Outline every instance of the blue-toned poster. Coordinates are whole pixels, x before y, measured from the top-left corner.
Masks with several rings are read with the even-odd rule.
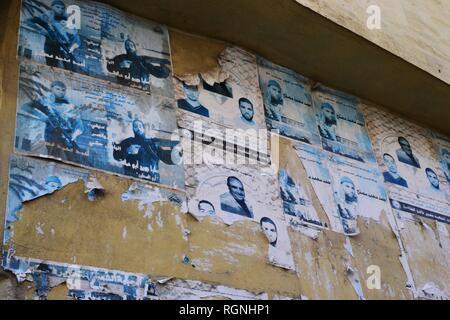
[[[139,95],[134,91],[84,76],[35,64],[23,63],[20,67],[20,80],[17,113],[16,138],[16,151],[20,153],[56,159],[71,163],[163,184],[175,188],[184,189],[184,173],[180,157],[180,149],[175,117],[176,111],[173,100],[162,96],[154,95]]]
[[[165,27],[124,13],[107,5],[91,1],[65,0],[23,0],[21,9],[20,34],[18,53],[20,57],[28,58],[51,67],[55,67],[118,83],[123,85],[166,96],[172,96],[171,67],[168,32]]]
[[[260,86],[264,101],[264,106],[267,128],[274,130],[278,130],[281,135],[292,139],[310,144],[320,144],[320,139],[315,122],[314,113],[312,105],[311,91],[306,78],[290,70],[272,63],[260,57],[258,59],[258,66]]]
[[[372,147],[365,124],[364,116],[360,108],[360,104],[359,99],[338,91],[322,86],[318,86],[313,91],[313,98],[317,124],[317,128],[322,139],[322,146],[324,150],[361,162],[375,164],[376,162]]]
[[[2,266],[7,270],[12,271],[18,277],[20,281],[27,280],[33,280],[36,287],[35,292],[36,298],[41,300],[46,299],[52,283],[66,283],[68,290],[67,296],[77,300],[143,300],[154,291],[154,285],[148,276],[141,274],[136,274],[114,270],[105,269],[80,265],[46,261],[10,255],[9,252],[3,252]]]
[[[328,154],[321,150],[302,144],[296,144],[295,149],[307,173],[315,192],[325,211],[329,219],[331,229],[335,231],[351,236],[358,234],[359,230],[357,222],[358,217],[379,221],[381,213],[387,210],[387,196],[383,184],[381,175],[377,167],[366,166],[347,158]]]

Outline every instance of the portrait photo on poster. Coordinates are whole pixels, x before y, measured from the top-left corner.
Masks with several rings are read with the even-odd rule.
[[[258,69],[260,88],[263,95],[266,124],[269,130],[278,130],[280,135],[292,139],[313,145],[320,145],[320,138],[316,127],[310,87],[307,79],[291,70],[272,63],[263,58],[258,57]]]
[[[15,148],[17,152],[44,157],[48,157],[84,166],[147,180],[183,190],[184,184],[183,167],[180,155],[181,151],[176,123],[176,110],[173,99],[155,95],[137,95],[136,92],[117,85],[113,86],[88,77],[50,68],[46,66],[27,63],[22,63],[20,67],[19,88],[17,111],[16,142]]]
[[[195,161],[185,162],[186,190],[189,196],[188,203],[190,213],[199,218],[210,216],[214,216],[222,220],[227,224],[231,224],[236,221],[245,220],[257,221],[264,214],[271,214],[282,219],[282,215],[277,173],[273,171],[268,163],[258,162],[255,158],[251,161],[240,154],[210,145],[205,150],[201,142],[193,142],[196,149],[191,153],[205,153],[204,157]],[[182,141],[184,155],[189,154],[185,147],[190,147],[191,143],[186,145],[184,137]],[[224,162],[224,159],[229,159],[234,156],[234,162]],[[214,159],[211,155],[215,154],[218,158]],[[212,161],[217,159],[217,163]]]
[[[421,218],[426,218],[450,224],[449,189],[442,160],[445,147],[448,143],[445,137],[406,120],[402,119],[396,115],[369,105],[363,105],[364,111],[367,122],[367,127],[373,142],[374,149],[388,195],[390,204],[399,219],[407,219],[415,221]]]
[[[218,59],[221,64],[222,72],[228,75],[224,81],[210,83],[202,75],[198,75],[198,83],[194,84],[175,79],[175,89],[179,114],[179,126],[189,129],[194,129],[193,121],[202,121],[204,129],[208,127],[223,130],[228,129],[248,131],[249,135],[257,135],[259,129],[266,129],[264,117],[262,98],[258,86],[249,87],[253,82],[247,80],[252,77],[257,78],[256,58],[250,54],[234,48],[227,48]]]
[[[285,221],[272,217],[264,216],[260,218],[259,223],[262,231],[268,242],[268,247],[267,258],[269,263],[281,268],[295,271],[296,269],[292,253],[292,248],[287,229],[287,225]]]
[[[377,163],[373,153],[372,146],[365,124],[364,116],[360,108],[360,102],[358,98],[351,96],[339,91],[321,85],[317,85],[312,92],[313,98],[313,102],[316,118],[317,127],[322,140],[322,146],[324,150],[360,162],[372,164]]]
[[[419,138],[412,135],[401,135],[394,133],[389,133],[380,138],[380,148],[382,155],[383,164],[382,166],[384,181],[387,185],[389,190],[401,190],[400,192],[410,193],[412,198],[416,198],[416,195],[425,199],[429,198],[432,201],[436,201],[444,203],[449,203],[449,192],[448,183],[445,174],[445,164],[443,163],[446,148],[441,143],[435,155],[431,153],[434,150],[430,147],[430,154],[419,151],[422,146],[417,145],[419,139],[426,139],[426,137]]]
[[[448,187],[450,184],[450,139],[436,132],[432,131],[431,130],[430,134],[433,144],[436,157],[440,165],[444,178],[447,182]]]
[[[22,57],[45,65],[83,74],[117,83],[126,86],[169,97],[173,96],[171,73],[171,67],[168,32],[164,26],[132,16],[105,4],[93,1],[73,0],[23,0],[21,10],[18,55]]]

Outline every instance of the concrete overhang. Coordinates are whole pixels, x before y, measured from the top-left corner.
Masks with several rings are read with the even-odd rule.
[[[419,123],[450,135],[450,85],[356,34],[346,29],[292,0],[117,0],[102,0],[104,2],[126,11],[167,25],[172,28],[236,44],[292,69],[314,80],[347,92],[385,107]]]

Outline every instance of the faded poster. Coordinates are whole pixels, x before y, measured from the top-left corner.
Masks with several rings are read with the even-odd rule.
[[[4,252],[2,265],[5,269],[14,273],[19,281],[33,281],[36,287],[35,294],[35,298],[41,300],[46,299],[50,289],[55,286],[65,282],[68,289],[68,298],[79,300],[141,300],[146,298],[148,292],[153,286],[149,277],[145,275],[78,265],[38,260],[29,258],[17,257]]]
[[[359,234],[359,229],[357,223],[358,216],[361,216],[378,220],[380,214],[386,204],[386,198],[379,174],[377,170],[356,165],[354,161],[340,157],[333,157],[321,150],[302,144],[296,144],[295,149],[306,171],[313,188],[320,202],[328,217],[331,229],[337,232],[352,236]]]
[[[24,202],[52,193],[60,189],[67,184],[80,180],[87,182],[89,175],[88,171],[80,168],[71,167],[51,162],[13,155],[10,160],[9,178],[6,215],[5,224],[4,245],[14,234],[13,223],[19,220],[19,213],[23,206]]]
[[[448,185],[450,185],[450,138],[442,135],[435,132],[430,132],[435,149],[437,160],[439,161],[443,176],[444,180],[446,180]]]
[[[180,189],[184,188],[183,171],[178,145],[179,141],[176,130],[175,109],[172,99],[156,95],[139,95],[132,91],[87,77],[35,64],[21,64],[16,126],[16,152],[52,158],[92,168],[147,180]]]
[[[65,0],[23,0],[21,10],[19,46],[18,51],[19,56],[26,58],[51,67],[55,67],[111,81],[123,85],[166,96],[172,96],[171,63],[169,49],[168,31],[165,27],[124,13],[107,5],[91,1]]]
[[[387,211],[387,195],[378,168],[365,166],[351,160],[340,157],[332,156],[330,159],[330,170],[334,193],[335,204],[337,208],[336,211],[341,221],[344,233],[349,235],[353,235],[359,233],[357,222],[358,217],[368,218],[379,221],[381,213]]]
[[[364,116],[360,108],[360,103],[359,99],[341,92],[320,85],[313,90],[313,98],[316,117],[317,127],[322,140],[322,146],[324,150],[361,162],[375,164],[376,160],[373,154],[372,147],[365,124]]]
[[[295,270],[292,254],[290,241],[282,211],[277,173],[265,162],[254,161],[250,163],[244,156],[223,150],[216,146],[210,145],[202,152],[202,144],[198,142],[193,142],[196,153],[204,152],[203,161],[186,165],[186,187],[188,194],[188,212],[200,220],[205,217],[218,218],[228,225],[241,221],[249,221],[258,223],[269,242],[268,261],[272,264],[286,269]],[[183,148],[192,146],[183,142]]]
[[[281,139],[280,144],[280,166],[278,176],[279,176],[280,192],[283,204],[283,209],[285,218],[294,229],[301,229],[302,226],[320,230],[328,227],[327,222],[320,218],[312,202],[314,191],[313,187],[300,158],[296,150],[302,148],[302,144],[286,139]]]
[[[445,173],[446,144],[445,139],[434,139],[434,145],[429,131],[383,110],[379,110],[373,107],[366,106],[365,111],[368,122],[368,129],[374,140],[374,148],[381,168],[384,181],[389,192],[389,196],[392,206],[401,217],[409,218],[420,217],[428,218],[442,222],[450,223],[449,188]]]
[[[223,133],[227,129],[238,130],[248,136],[256,136],[259,129],[265,129],[262,98],[257,83],[257,69],[255,56],[236,47],[229,47],[218,57],[222,72],[227,76],[223,82],[209,82],[200,76],[198,84],[176,81],[176,91],[178,111],[178,123],[180,127],[201,132],[208,130],[215,130]]]
[[[264,108],[266,119],[267,128],[270,130],[278,130],[281,135],[296,140],[315,145],[320,143],[320,139],[316,125],[311,95],[311,90],[307,79],[300,75],[288,69],[272,63],[258,56],[258,65],[260,88],[264,98]]]

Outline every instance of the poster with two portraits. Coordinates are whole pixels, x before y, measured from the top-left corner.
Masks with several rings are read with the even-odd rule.
[[[450,144],[447,137],[423,128],[388,112],[367,106],[364,111],[369,122],[369,131],[373,138],[374,146],[385,184],[388,189],[391,206],[400,218],[408,219],[427,218],[443,223],[450,224],[450,206],[448,176],[450,160]]]
[[[69,163],[145,180],[178,189],[184,189],[184,179],[176,121],[176,106],[173,95],[168,31],[165,27],[127,14],[103,4],[91,1],[53,0],[23,0],[21,10],[19,46],[20,67],[15,150],[19,153],[55,159]]]

